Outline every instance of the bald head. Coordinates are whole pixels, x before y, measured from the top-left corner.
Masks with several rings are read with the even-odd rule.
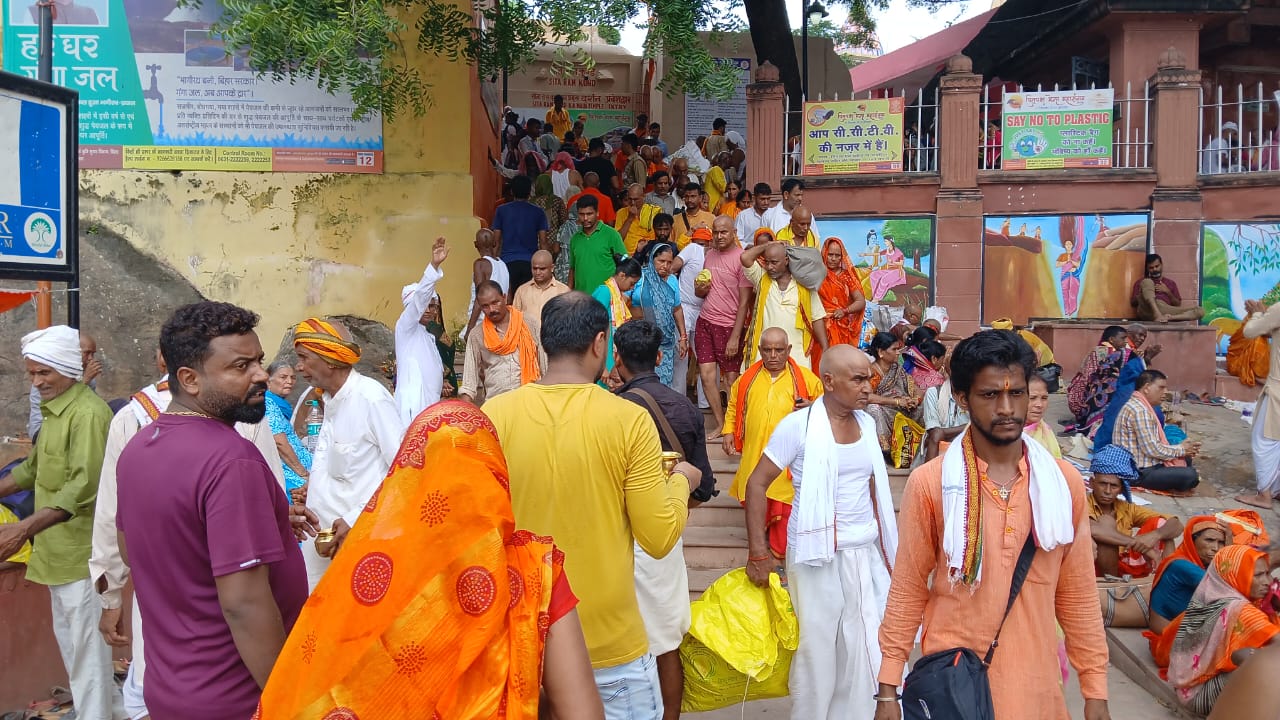
[[[790,221],[790,225],[793,236],[793,243],[799,245],[803,245],[810,231],[813,219],[811,211],[802,205],[795,208],[792,212]]]
[[[772,374],[781,373],[785,368],[790,355],[791,347],[790,339],[783,329],[776,327],[769,327],[762,332],[759,347],[760,355],[764,369]]]
[[[598,188],[600,183],[600,178],[597,172],[588,172],[583,177],[584,187],[591,188]]]
[[[554,258],[547,250],[539,250],[532,255],[530,263],[531,268],[532,282],[537,286],[544,289],[549,286],[553,278]]]
[[[823,352],[820,367],[821,378],[824,386],[825,403],[830,411],[845,413],[865,409],[869,401],[871,392],[871,360],[864,352],[848,344],[838,344],[832,346]]]
[[[735,219],[726,215],[720,215],[715,218],[712,225],[712,235],[713,247],[717,250],[723,252],[729,249],[738,242],[737,240],[735,226]]]
[[[770,278],[776,281],[790,275],[789,262],[786,243],[772,242],[766,246],[763,254],[764,260],[764,267]]]

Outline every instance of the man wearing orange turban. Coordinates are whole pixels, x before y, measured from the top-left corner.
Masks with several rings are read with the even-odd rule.
[[[334,530],[334,543],[327,546],[305,541],[302,547],[310,588],[314,589],[329,565],[329,560],[388,471],[399,447],[406,425],[390,392],[377,381],[352,368],[361,359],[361,349],[341,323],[310,317],[295,326],[294,350],[298,358],[297,371],[325,395],[324,417],[314,453],[310,478],[307,484],[306,504],[319,518],[321,528]]]

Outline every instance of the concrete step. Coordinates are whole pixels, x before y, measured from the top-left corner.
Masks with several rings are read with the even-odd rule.
[[[704,505],[694,509],[690,513],[686,527],[745,527],[745,511],[739,506],[718,506]]]
[[[744,566],[748,557],[746,529],[742,526],[732,527],[712,527],[694,526],[686,528],[684,535],[684,545],[686,564],[690,569],[723,571],[730,568]]]
[[[1168,708],[1178,717],[1191,719],[1198,717],[1188,711],[1178,702],[1173,690],[1166,681],[1159,676],[1158,670],[1151,655],[1149,644],[1141,629],[1127,628],[1106,628],[1106,634],[1109,651],[1110,663],[1140,687],[1147,691],[1156,701]]]

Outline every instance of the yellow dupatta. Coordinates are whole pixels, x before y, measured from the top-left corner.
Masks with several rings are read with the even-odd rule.
[[[793,276],[792,281],[797,286],[799,311],[796,321],[795,327],[802,332],[802,346],[806,355],[811,357],[813,341],[810,315],[811,299],[809,289],[801,285]],[[768,294],[774,283],[767,273],[762,276],[756,302],[756,306],[753,321],[752,338],[754,343],[758,343],[764,329],[764,310]]]

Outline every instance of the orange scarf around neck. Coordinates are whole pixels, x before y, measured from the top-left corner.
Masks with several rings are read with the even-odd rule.
[[[749,389],[757,377],[764,369],[762,360],[751,365],[739,381],[736,397],[736,412],[733,439],[735,448],[738,452],[742,451],[745,435],[747,400]],[[788,357],[788,368],[793,384],[795,397],[809,401],[813,399],[810,395],[807,384],[803,380],[799,366],[792,358]]]
[[[508,307],[509,320],[506,335],[500,338],[496,327],[486,316],[483,322],[483,339],[486,349],[498,355],[507,355],[517,352],[520,366],[521,385],[537,381],[541,376],[537,345],[520,311],[513,307]]]

